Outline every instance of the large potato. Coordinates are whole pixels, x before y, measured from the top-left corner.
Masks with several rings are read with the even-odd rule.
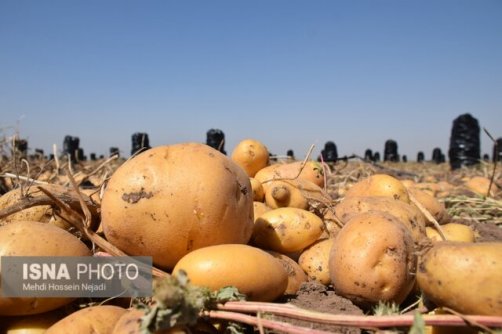
[[[375,174],[357,182],[346,192],[345,197],[358,196],[384,196],[393,198],[409,204],[410,201],[407,189],[399,180],[389,175],[383,174]]]
[[[99,306],[93,306],[81,309],[60,320],[50,327],[46,332],[46,334],[66,334],[70,333],[75,334],[92,334],[96,333],[103,334],[111,334],[114,328],[116,323],[122,315],[126,313],[126,309],[117,306],[105,305],[101,305]]]
[[[351,196],[343,199],[340,203],[335,206],[335,215],[344,223],[348,222],[354,216],[364,212],[373,211],[380,211],[385,212],[394,216],[409,229],[412,234],[414,241],[418,242],[425,237],[425,229],[426,225],[425,218],[416,207],[399,200],[384,196]]]
[[[324,229],[322,220],[314,214],[306,210],[295,208],[278,208],[264,213],[256,220],[251,242],[258,247],[268,250],[276,251],[284,254],[287,253],[299,251],[314,243],[320,236]]]
[[[284,293],[288,284],[288,275],[279,261],[270,254],[258,248],[247,245],[237,244],[224,244],[198,249],[187,254],[177,263],[173,270],[175,276],[180,269],[185,271],[191,283],[215,290],[228,286],[234,286],[250,300],[259,301],[273,301]]]
[[[238,143],[234,149],[231,155],[231,159],[245,171],[250,177],[254,177],[257,172],[261,169],[267,166],[269,162],[269,152],[265,145],[259,141],[254,139],[245,139]]]
[[[427,297],[439,306],[445,306],[463,314],[472,314],[502,316],[502,242],[489,242],[471,243],[447,241],[435,243],[433,247],[420,258],[417,274],[417,281],[420,288]]]
[[[332,283],[337,293],[351,300],[355,303],[365,307],[373,305],[381,301],[401,303],[411,291],[415,282],[414,276],[416,265],[416,257],[414,253],[414,244],[410,231],[392,215],[377,211],[371,211],[355,216],[348,221],[337,235],[332,246],[329,262],[329,270]]]
[[[90,256],[91,252],[86,245],[73,235],[66,231],[57,227],[47,223],[31,222],[15,222],[0,227],[0,258],[3,256]],[[74,299],[70,298],[40,298],[36,297],[16,298],[0,297],[0,315],[23,315],[36,314],[50,311],[60,307],[69,303]],[[0,277],[2,275],[0,267]]]
[[[194,143],[185,143],[168,146],[160,146],[141,153],[118,168],[109,181],[102,200],[102,222],[104,233],[110,242],[130,255],[141,256],[152,256],[154,264],[163,268],[173,268],[177,261],[186,254],[196,249],[212,245],[228,243],[248,243],[253,227],[253,196],[249,178],[244,171],[225,155],[207,145]]]

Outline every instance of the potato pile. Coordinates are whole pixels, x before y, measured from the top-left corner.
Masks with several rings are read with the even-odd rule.
[[[327,183],[332,172],[329,166],[311,160],[271,162],[267,146],[255,139],[246,139],[239,143],[229,157],[206,145],[195,143],[182,143],[151,148],[120,164],[92,194],[102,194],[93,200],[89,192],[81,194],[86,203],[91,203],[91,224],[94,231],[120,250],[131,256],[151,256],[156,267],[174,275],[184,270],[192,283],[214,290],[233,285],[251,301],[278,302],[285,296],[296,294],[303,282],[312,281],[332,287],[336,293],[368,311],[381,302],[401,304],[422,294],[429,301],[465,314],[502,315],[502,242],[476,242],[476,233],[471,227],[452,220],[441,200],[451,189],[451,185],[425,180],[419,183],[376,172],[345,185],[339,196],[332,196]],[[97,251],[69,222],[73,217],[66,215],[55,205],[46,201],[0,219],[0,255],[90,256]],[[27,317],[45,312],[53,314],[43,326],[50,329],[46,333],[89,332],[96,323],[103,333],[140,333],[136,322],[143,313],[118,306],[92,306],[67,315],[60,312],[62,306],[70,304],[72,299],[37,299],[5,298],[0,296],[0,316],[6,317],[5,326],[19,327],[21,316]],[[35,187],[23,193],[17,188],[0,197],[0,209],[9,209],[23,198],[42,196]],[[84,217],[78,197],[66,183],[64,188],[73,207]],[[474,184],[465,179],[466,190],[482,192]]]

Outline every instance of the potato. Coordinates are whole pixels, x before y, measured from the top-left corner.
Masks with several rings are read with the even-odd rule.
[[[69,333],[76,334],[92,334],[96,333],[103,334],[111,334],[116,323],[122,315],[126,313],[126,309],[117,306],[107,305],[102,305],[100,306],[93,306],[81,309],[73,313],[62,319],[50,327],[46,332],[46,334],[65,334]]]
[[[410,201],[407,189],[399,180],[389,175],[383,174],[375,174],[359,181],[355,184],[346,192],[345,197],[360,196],[384,196],[393,198],[409,204]]]
[[[276,251],[282,253],[288,253],[302,250],[315,242],[323,232],[323,222],[318,216],[306,210],[295,208],[279,208],[263,213],[255,222],[251,243],[263,249]]]
[[[12,214],[0,220],[2,222],[30,221],[47,222],[51,219],[52,215],[52,209],[50,205],[37,205]],[[17,188],[12,190],[11,190],[0,197],[0,210],[11,206],[19,201],[22,197],[21,188]],[[24,189],[26,195],[30,196],[31,193],[35,191],[39,192],[37,188],[32,187],[28,189]]]
[[[206,247],[192,251],[179,260],[173,270],[173,276],[180,270],[184,270],[192,284],[207,287],[213,291],[228,286],[234,286],[242,293],[246,295],[248,300],[259,301],[273,301],[284,293],[288,284],[288,275],[278,260],[268,253],[258,248],[247,245],[237,244],[226,244]]]
[[[416,258],[414,254],[413,240],[410,231],[392,215],[378,211],[369,211],[352,217],[344,226],[334,240],[329,259],[329,268],[331,280],[336,292],[363,307],[375,305],[380,301],[402,303],[414,286],[414,276],[416,265]]]
[[[55,211],[60,211],[48,205],[36,205],[12,214],[1,219],[0,222],[28,221],[49,222],[59,218],[55,216]],[[0,209],[4,209],[15,205],[22,201],[34,203],[41,200],[46,202],[50,199],[41,190],[34,186],[29,187],[24,187],[22,195],[21,189],[17,188],[12,190],[0,197]],[[75,210],[81,213],[81,205],[77,198],[77,193],[73,189],[54,184],[47,184],[42,187],[55,195],[71,206]],[[99,219],[98,207],[97,203],[92,200],[86,195],[82,194],[84,199],[88,205],[93,221]],[[57,222],[56,225],[64,225]]]
[[[271,165],[258,171],[254,177],[260,181],[264,185],[265,191],[268,186],[268,182],[274,179],[295,179],[297,178],[309,181],[317,185],[322,188],[324,187],[324,171],[322,165],[315,161],[311,160],[303,164],[303,161],[299,161],[288,163]]]
[[[273,210],[265,204],[266,203],[254,201],[253,203],[254,213],[254,220],[258,219],[262,214],[268,211]]]
[[[263,202],[265,197],[264,189],[262,185],[258,180],[254,178],[250,178],[251,188],[252,186],[253,197],[253,201]]]
[[[495,184],[492,184],[492,185],[490,189],[490,193],[488,193],[488,189],[490,186],[490,179],[480,176],[475,176],[468,179],[464,182],[464,185],[471,191],[481,196],[495,196],[497,192],[497,188]]]
[[[11,317],[5,320],[0,320],[0,332],[7,334],[45,334],[46,330],[55,323],[64,317],[63,312],[57,310],[53,311],[47,312],[46,313],[22,316]]]
[[[245,171],[249,177],[254,177],[257,172],[261,169],[267,166],[269,162],[269,152],[265,145],[259,141],[254,139],[248,139],[240,141],[234,149],[231,155],[231,159]]]
[[[269,207],[273,208],[288,207],[298,208],[307,210],[309,207],[311,202],[318,203],[329,202],[331,199],[329,195],[322,190],[324,189],[309,181],[301,179],[296,179],[294,180],[285,180],[279,181],[279,180],[270,182],[266,188],[265,197],[265,201]]]
[[[435,197],[424,191],[417,188],[408,188],[408,193],[419,203],[435,218],[438,223],[443,224],[447,223],[450,219],[450,218],[443,203],[439,202]],[[427,219],[425,224],[431,224]]]
[[[223,154],[207,145],[194,143],[184,143],[168,146],[160,146],[147,150],[121,165],[112,176],[106,188],[102,201],[102,224],[105,235],[110,242],[130,255],[139,256],[152,256],[154,264],[162,268],[172,269],[178,260],[192,250],[212,245],[228,243],[241,243],[246,244],[249,240],[254,225],[252,191],[249,178],[241,168]]]
[[[466,225],[455,223],[449,223],[441,226],[442,231],[447,240],[451,241],[468,242],[475,242],[475,235],[474,230],[470,227]],[[433,227],[426,227],[426,234],[428,238],[434,241],[443,241],[438,231]]]
[[[436,242],[432,248],[420,257],[417,275],[417,282],[426,297],[439,306],[448,307],[463,314],[502,316],[502,242],[490,242],[468,243],[450,241]]]
[[[286,255],[277,252],[271,251],[267,251],[272,255],[279,260],[288,275],[288,284],[286,289],[283,295],[292,295],[296,294],[302,283],[307,281],[308,277],[307,275],[297,262],[290,257]]]
[[[323,239],[318,241],[304,250],[300,256],[298,262],[300,266],[307,274],[310,280],[314,280],[325,285],[329,285],[331,282],[329,271],[329,262],[330,254],[334,239],[329,238],[327,239]]]
[[[90,256],[91,252],[84,243],[71,234],[55,226],[46,223],[32,222],[14,222],[0,227],[0,258],[3,256]],[[0,297],[0,315],[25,315],[36,314],[51,311],[69,303],[74,299],[70,298],[40,298],[34,297],[18,298]]]
[[[361,213],[371,211],[382,211],[394,216],[409,229],[415,242],[418,242],[424,238],[425,238],[425,228],[426,224],[425,219],[421,212],[414,206],[399,200],[396,200],[390,197],[378,196],[353,196],[344,198],[340,203],[335,206],[335,215],[344,223],[348,222],[354,216]]]

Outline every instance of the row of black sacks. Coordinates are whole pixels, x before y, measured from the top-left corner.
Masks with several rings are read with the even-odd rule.
[[[455,169],[476,164],[480,162],[480,128],[477,120],[469,114],[464,114],[454,119],[450,140],[450,147],[448,153],[451,168]],[[83,150],[79,145],[80,141],[78,137],[65,136],[63,144],[63,152],[74,162],[87,160]],[[223,131],[219,129],[209,129],[206,134],[206,144],[226,154],[224,147],[225,141],[225,136]],[[407,162],[406,154],[400,157],[398,153],[398,146],[395,140],[389,139],[385,143],[383,160],[393,162]],[[148,133],[137,132],[132,135],[132,143],[131,156],[150,148]],[[332,141],[327,141],[317,160],[331,163],[339,160],[336,144]],[[498,138],[493,148],[493,161],[502,161],[502,138]],[[440,148],[434,148],[431,160],[439,164],[447,161]],[[364,157],[365,161],[380,162],[380,155],[378,151],[373,153],[371,149],[366,149]],[[28,142],[22,139],[15,142],[16,151],[26,154],[28,147]],[[43,150],[37,149],[31,158],[43,158]],[[120,155],[119,149],[115,147],[110,147],[110,156]],[[423,152],[418,152],[416,162],[425,162],[425,156]],[[294,159],[294,150],[287,150],[287,156]],[[97,156],[92,152],[89,159],[96,160]],[[485,153],[482,160],[489,161],[489,156]],[[52,154],[49,158],[53,158]]]

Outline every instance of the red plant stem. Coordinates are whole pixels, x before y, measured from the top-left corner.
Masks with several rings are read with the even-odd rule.
[[[259,320],[257,317],[243,314],[239,313],[223,311],[209,311],[204,314],[213,319],[221,319],[229,321],[233,321],[255,326],[257,327],[260,325],[267,328],[276,330],[288,333],[297,334],[303,334],[307,333],[318,334],[332,334],[330,332],[319,330],[312,329],[312,328],[296,326],[288,323],[270,320],[261,318]]]
[[[362,327],[366,328],[371,327],[388,327],[411,326],[414,320],[414,315],[367,316],[365,315],[345,315],[329,314],[302,309],[289,304],[282,304],[255,302],[228,302],[217,307],[221,310],[251,313],[261,312],[290,317],[296,319],[326,323],[347,326]],[[502,327],[502,316],[496,316],[466,315],[464,316],[448,315],[421,315],[427,325],[446,326],[465,326],[467,321],[481,325],[492,327]]]

